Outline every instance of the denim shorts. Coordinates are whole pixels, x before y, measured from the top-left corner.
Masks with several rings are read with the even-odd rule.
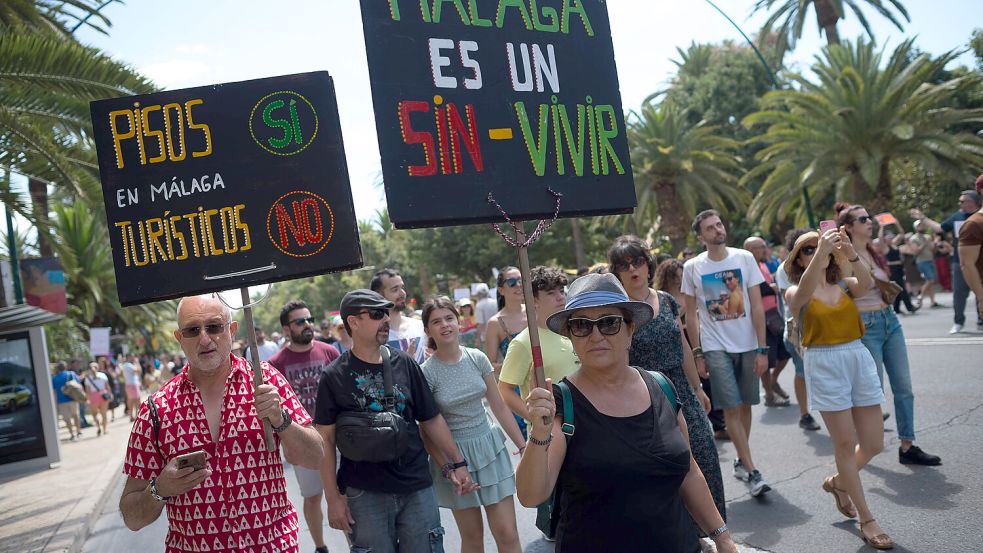
[[[933,259],[928,261],[918,262],[916,265],[923,278],[926,280],[938,281],[937,270]]]
[[[394,553],[401,552],[424,553],[444,553],[443,542],[444,529],[441,525],[434,488],[431,486],[418,491],[401,494],[367,491],[348,486],[345,494],[351,515],[355,522],[351,536],[351,553]]]
[[[731,353],[723,351],[705,351],[704,355],[706,367],[709,373],[712,393],[712,404],[715,409],[727,409],[747,405],[755,405],[760,403],[759,377],[754,373],[754,363],[757,353],[753,351],[741,353]]]
[[[825,412],[840,411],[856,407],[878,405],[884,401],[884,396],[873,357],[859,339],[848,343],[828,346],[814,346],[806,348],[804,356],[805,374],[809,405],[816,410]]]

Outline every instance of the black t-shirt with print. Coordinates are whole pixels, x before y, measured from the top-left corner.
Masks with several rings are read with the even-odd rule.
[[[419,365],[405,353],[390,348],[394,390],[397,412],[407,421],[410,438],[407,450],[398,460],[385,463],[356,462],[342,456],[338,476],[338,487],[343,492],[349,487],[378,492],[395,493],[410,493],[432,485],[427,455],[420,437],[417,421],[427,421],[438,415],[439,410]],[[381,411],[384,392],[382,364],[366,363],[349,351],[344,353],[323,371],[318,388],[314,418],[316,424],[333,425],[342,411]]]

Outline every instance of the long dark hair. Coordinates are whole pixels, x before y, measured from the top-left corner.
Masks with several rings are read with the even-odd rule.
[[[861,210],[867,210],[863,205],[853,205],[843,202],[835,202],[834,209],[837,213],[836,221],[838,226],[846,226],[849,228],[857,219],[855,212]],[[883,271],[888,272],[888,267],[886,258],[873,248],[872,241],[868,241],[866,245],[866,251],[874,261]],[[853,240],[852,233],[847,229],[848,236]]]
[[[512,271],[518,271],[519,269],[513,266],[507,266],[500,269],[497,278],[497,288],[502,288],[505,284],[505,273]],[[499,310],[503,309],[505,305],[504,295],[498,290],[497,297],[497,305]]]
[[[447,309],[454,313],[454,315],[460,320],[460,314],[452,300],[446,296],[435,296],[427,300],[423,305],[421,318],[425,329],[429,326],[430,318],[435,310],[442,309]],[[428,337],[427,345],[431,350],[436,350],[436,343],[432,337]]]

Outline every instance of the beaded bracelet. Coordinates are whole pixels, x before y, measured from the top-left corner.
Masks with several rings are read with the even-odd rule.
[[[551,432],[549,436],[546,440],[539,440],[530,434],[527,441],[528,443],[532,443],[536,445],[543,446],[548,448],[548,447],[552,441],[553,436]]]

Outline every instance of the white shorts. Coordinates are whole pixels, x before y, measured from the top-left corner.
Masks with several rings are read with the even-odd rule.
[[[323,485],[321,480],[319,471],[310,469],[297,465],[292,465],[302,496],[305,498],[315,496],[323,492]]]
[[[876,405],[884,402],[884,396],[874,360],[862,342],[858,339],[852,342],[830,346],[818,346],[806,347],[804,355],[804,369],[810,407],[820,411],[840,411],[852,408]]]

